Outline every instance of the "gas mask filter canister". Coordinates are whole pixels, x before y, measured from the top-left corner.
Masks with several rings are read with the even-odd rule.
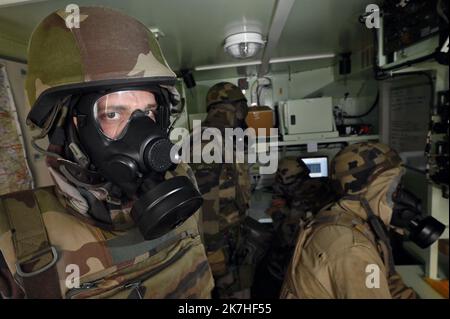
[[[436,219],[431,216],[425,216],[422,212],[420,199],[410,192],[400,186],[394,195],[394,204],[391,222],[392,225],[406,230],[409,234],[409,238],[417,245],[422,248],[426,248],[439,239],[445,229],[445,225],[441,223]]]

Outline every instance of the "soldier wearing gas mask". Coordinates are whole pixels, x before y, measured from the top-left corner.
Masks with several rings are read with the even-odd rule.
[[[331,163],[331,176],[335,189],[341,196],[338,201],[320,212],[305,225],[301,226],[299,238],[287,273],[283,285],[281,298],[320,298],[324,299],[365,298],[415,298],[417,294],[411,289],[406,287],[399,276],[395,271],[392,253],[387,232],[390,227],[408,233],[411,239],[421,247],[427,247],[436,240],[444,230],[444,225],[430,217],[423,217],[414,198],[401,187],[401,179],[404,172],[401,159],[395,151],[386,145],[379,143],[361,143],[348,146],[338,153]],[[371,272],[380,274],[376,281],[368,280],[368,276]]]
[[[280,160],[275,178],[271,205],[266,212],[273,219],[273,236],[269,242],[269,249],[264,259],[258,266],[258,277],[252,289],[252,293],[256,296],[275,298],[279,296],[281,286],[295,246],[299,228],[299,224],[320,211],[324,207],[335,200],[335,195],[327,178],[311,178],[308,166],[299,157],[289,156]]]
[[[241,261],[239,244],[245,219],[245,214],[249,204],[250,196],[250,181],[247,163],[237,163],[235,159],[232,163],[225,163],[225,146],[217,144],[217,147],[222,149],[222,155],[221,162],[206,163],[205,161],[191,164],[204,200],[202,212],[202,224],[208,259],[210,263],[215,281],[215,288],[212,297],[221,298],[250,298],[251,273],[246,265],[245,269],[241,266]],[[221,139],[225,145],[225,129],[246,128],[245,120],[247,113],[247,101],[241,90],[232,83],[220,82],[210,88],[206,96],[207,116],[202,125],[202,130],[213,128],[220,131]],[[202,150],[207,144],[220,141],[215,137],[214,141],[203,141]],[[192,139],[195,143],[199,141],[199,137],[193,132]],[[230,151],[235,153],[235,148]]]
[[[32,109],[28,116],[28,123],[42,130],[37,139],[48,137],[51,144],[46,152],[48,167],[56,186],[7,195],[0,200],[0,293],[3,298],[208,298],[213,287],[213,280],[198,229],[198,214],[202,201],[192,172],[186,164],[175,165],[170,157],[171,143],[168,137],[171,112],[180,100],[175,86],[176,76],[168,65],[153,34],[140,22],[117,11],[99,7],[80,7],[80,27],[68,28],[65,22],[67,14],[64,10],[53,12],[36,27],[30,40],[26,89]]]

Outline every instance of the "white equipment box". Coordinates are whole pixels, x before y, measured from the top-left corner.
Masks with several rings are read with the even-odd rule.
[[[338,137],[338,133],[335,127],[333,115],[333,105],[331,97],[325,97],[322,98],[291,100],[280,103],[279,107],[280,129],[285,141],[286,140],[294,140],[317,139]]]

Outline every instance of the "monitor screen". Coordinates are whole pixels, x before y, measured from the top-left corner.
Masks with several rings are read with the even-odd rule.
[[[313,158],[302,158],[303,162],[307,165],[310,171],[310,177],[313,178],[324,177],[328,177],[328,158],[326,157],[315,157]]]

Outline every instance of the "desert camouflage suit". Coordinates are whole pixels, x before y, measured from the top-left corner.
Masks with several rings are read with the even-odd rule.
[[[164,80],[160,86],[168,91],[174,100],[178,94],[172,85],[176,77],[167,64],[153,34],[141,23],[116,11],[100,7],[80,7],[80,28],[68,29],[65,22],[68,13],[63,9],[53,13],[43,20],[33,32],[29,48],[29,67],[26,88],[33,110],[43,111],[46,116],[42,123],[33,123],[42,129],[40,137],[50,136],[49,150],[56,157],[48,157],[48,164],[55,186],[5,195],[0,198],[0,297],[8,298],[209,298],[214,283],[199,232],[199,210],[176,229],[154,240],[144,240],[130,216],[133,201],[117,198],[98,173],[82,167],[70,158],[64,158],[65,141],[62,128],[67,112],[67,97],[86,85],[92,87],[99,83],[133,84],[135,80],[150,83],[152,79]],[[196,186],[194,174],[186,164],[179,164],[175,169],[167,172],[165,177],[188,176]],[[96,219],[98,209],[109,212],[107,221]]]
[[[280,160],[275,178],[271,207],[266,212],[273,220],[273,237],[270,243],[270,247],[264,260],[259,267],[261,271],[268,272],[274,280],[273,287],[273,297],[277,297],[294,249],[299,230],[300,223],[306,220],[306,218],[315,214],[322,208],[331,203],[335,197],[327,178],[310,178],[308,168],[300,158],[293,156],[288,156]],[[260,285],[264,285],[263,281]]]
[[[202,230],[204,234],[208,259],[215,279],[215,296],[221,298],[249,298],[250,274],[242,273],[243,267],[239,266],[238,248],[242,226],[249,203],[250,195],[250,182],[247,163],[237,163],[234,159],[232,163],[192,163],[191,166],[194,171],[200,191],[203,196],[204,202],[202,209]],[[223,137],[225,128],[241,127],[247,112],[246,100],[241,91],[234,85],[230,83],[218,83],[209,90],[207,97],[208,114],[202,125],[202,129],[217,128]],[[217,147],[222,149],[222,162],[225,158],[225,148],[215,139]],[[214,142],[202,141],[202,149],[207,145]],[[193,134],[192,139],[198,141],[200,137]]]
[[[392,217],[392,195],[400,181],[403,171],[400,158],[397,153],[384,144],[367,142],[348,146],[338,153],[331,164],[331,175],[333,182],[333,187],[341,197],[336,203],[320,212],[301,227],[300,233],[290,265],[284,281],[281,296],[283,298],[318,298],[322,299],[373,298],[415,298],[415,293],[404,285],[401,279],[395,271],[392,253],[386,231]],[[367,286],[368,266],[379,269],[379,287]]]

